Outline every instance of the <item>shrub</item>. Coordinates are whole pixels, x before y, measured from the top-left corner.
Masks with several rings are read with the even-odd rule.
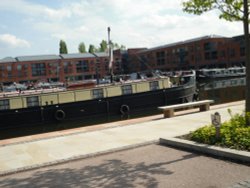
[[[236,114],[234,115],[231,114],[231,111],[228,111],[231,116],[231,117],[230,121],[229,121],[222,123],[220,130],[220,138],[216,140],[216,131],[214,126],[212,125],[208,125],[204,127],[200,128],[190,134],[192,135],[190,136],[191,140],[202,143],[221,146],[223,147],[227,147],[241,150],[245,150],[250,151],[250,126],[246,126],[246,118],[250,118],[250,112],[245,115]]]

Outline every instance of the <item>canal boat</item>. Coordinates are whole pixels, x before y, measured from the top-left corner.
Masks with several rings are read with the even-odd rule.
[[[244,67],[232,67],[228,68],[219,68],[205,69],[201,69],[197,71],[197,79],[200,80],[216,79],[225,78],[238,77],[242,77],[246,75],[246,68]]]
[[[124,117],[129,117],[129,115],[134,114],[163,105],[183,103],[184,102],[192,101],[196,91],[195,72],[193,71],[188,74],[178,74],[178,76],[170,77],[165,76],[151,77],[147,77],[131,80],[124,80],[114,81],[113,83],[96,85],[89,87],[76,89],[58,88],[28,90],[9,92],[0,92],[0,129],[11,128],[11,127],[35,125],[51,122],[56,122],[58,123],[75,119],[88,120],[103,117],[119,116]]]

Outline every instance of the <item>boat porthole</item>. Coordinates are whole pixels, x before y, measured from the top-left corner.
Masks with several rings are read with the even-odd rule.
[[[62,110],[57,110],[55,113],[55,119],[59,121],[60,121],[64,120],[66,115],[64,111]]]
[[[123,114],[128,114],[130,110],[128,105],[122,105],[120,108],[120,112]]]

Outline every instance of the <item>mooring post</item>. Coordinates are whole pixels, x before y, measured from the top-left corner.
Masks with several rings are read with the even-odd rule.
[[[216,114],[211,114],[211,119],[212,123],[215,127],[216,131],[216,139],[219,139],[220,137],[220,133],[221,119],[221,115],[217,112],[214,113]]]

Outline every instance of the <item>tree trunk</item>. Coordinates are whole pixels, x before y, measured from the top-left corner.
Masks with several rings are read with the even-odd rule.
[[[246,112],[250,113],[250,50],[249,33],[249,15],[248,4],[248,0],[244,0],[244,27],[245,45],[245,52],[246,58],[245,62],[246,68],[246,94],[245,99],[246,97],[245,108]],[[248,118],[247,120],[247,124],[250,125],[250,121]]]

